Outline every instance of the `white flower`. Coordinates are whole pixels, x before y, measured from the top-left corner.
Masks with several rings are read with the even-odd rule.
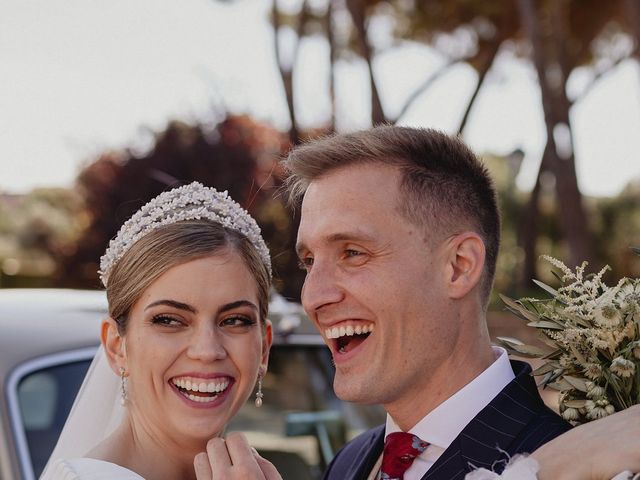
[[[570,421],[574,421],[579,419],[580,415],[578,410],[570,407],[571,408],[567,408],[562,412],[562,416],[565,420]]]
[[[638,312],[640,309],[640,279],[633,280],[629,279],[624,279],[626,280],[619,289],[616,296],[616,299],[619,304],[621,309],[625,311],[630,310],[630,312]]]
[[[604,397],[606,393],[605,389],[597,385],[593,385],[592,388],[589,389],[586,396],[592,399],[597,399],[602,398]]]
[[[619,356],[614,358],[611,364],[610,370],[615,374],[621,377],[631,377],[635,372],[635,364],[631,361]]]
[[[599,407],[595,407],[592,409],[587,413],[587,417],[593,420],[596,420],[608,416],[608,414],[605,408]]]
[[[623,318],[621,312],[614,304],[610,303],[610,297],[598,303],[598,304],[594,310],[594,319],[597,324],[602,326],[613,327],[619,325]]]
[[[596,380],[600,378],[602,375],[602,367],[600,364],[594,363],[589,363],[585,365],[585,368],[584,373],[586,377],[592,380]]]

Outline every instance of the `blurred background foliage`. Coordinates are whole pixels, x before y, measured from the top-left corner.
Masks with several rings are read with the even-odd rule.
[[[336,130],[335,66],[338,59],[366,62],[371,96],[371,124],[400,122],[417,98],[451,67],[464,62],[477,71],[477,83],[461,116],[457,132],[462,136],[478,95],[497,56],[506,51],[529,62],[537,77],[548,138],[533,190],[519,191],[515,182],[524,155],[517,150],[504,158],[480,151],[497,183],[504,220],[502,250],[499,259],[495,291],[518,297],[528,292],[533,277],[549,281],[549,271],[538,271],[537,257],[544,252],[574,265],[587,259],[595,270],[607,263],[613,267],[609,283],[622,276],[640,276],[640,257],[634,256],[629,247],[640,244],[640,180],[633,180],[614,198],[584,198],[578,186],[570,116],[572,108],[590,93],[594,85],[624,61],[639,61],[640,1],[636,0],[405,0],[272,0],[271,21],[274,33],[275,68],[279,71],[290,118],[290,129],[284,133],[247,116],[224,111],[213,114],[210,123],[169,122],[164,130],[154,133],[153,145],[145,151],[106,151],[86,164],[71,189],[37,189],[25,195],[0,194],[0,287],[51,286],[99,288],[96,272],[100,255],[123,221],[153,196],[173,186],[196,180],[227,191],[256,217],[273,254],[277,289],[288,298],[298,299],[302,278],[293,250],[298,218],[286,208],[280,190],[284,176],[277,162],[293,144]],[[406,101],[398,111],[387,111],[373,66],[378,55],[392,55],[394,45],[413,41],[428,46],[445,59],[442,68],[426,77],[414,91],[406,92]],[[310,129],[299,124],[297,112],[306,100],[297,93],[295,80],[299,44],[307,36],[319,36],[327,40],[330,69],[328,87],[332,114],[328,123]],[[579,69],[585,79],[578,88],[567,88],[572,75]]]

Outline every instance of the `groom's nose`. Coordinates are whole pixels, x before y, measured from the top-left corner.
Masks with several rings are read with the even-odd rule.
[[[204,362],[210,362],[226,358],[227,354],[223,341],[223,335],[218,331],[214,322],[205,322],[205,324],[199,328],[194,328],[190,340],[189,346],[187,352],[188,357],[197,360]]]
[[[303,285],[301,296],[301,301],[304,308],[308,315],[313,319],[318,312],[324,307],[338,303],[344,298],[344,292],[340,285],[339,273],[334,263],[320,259],[316,260],[308,272]]]

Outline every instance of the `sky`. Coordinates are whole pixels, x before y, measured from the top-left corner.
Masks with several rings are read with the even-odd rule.
[[[247,113],[284,130],[288,123],[284,94],[275,64],[272,30],[268,22],[270,0],[236,0],[229,2],[208,0],[5,0],[0,3],[0,192],[21,193],[40,186],[71,186],[79,168],[106,150],[128,147],[145,148],[150,145],[150,132],[162,130],[170,119],[209,121],[223,108],[235,113]],[[640,71],[634,61],[623,62],[571,110],[579,184],[585,195],[615,196],[630,179],[640,178]],[[545,142],[545,130],[535,73],[528,64],[504,54],[490,72],[465,131],[465,140],[477,153],[507,154],[518,147],[526,153],[518,183],[521,188],[531,187]],[[376,56],[375,70],[387,114],[395,115],[414,88],[442,65],[443,59],[424,46],[412,44],[393,48]],[[402,118],[401,125],[439,128],[454,134],[477,78],[470,67],[462,65],[452,68],[424,94]],[[309,39],[302,43],[296,77],[300,123],[304,126],[317,126],[328,119],[328,47],[321,39]],[[337,65],[338,128],[344,132],[369,126],[367,71],[361,59],[345,59]],[[579,73],[573,83],[579,86],[581,79]]]

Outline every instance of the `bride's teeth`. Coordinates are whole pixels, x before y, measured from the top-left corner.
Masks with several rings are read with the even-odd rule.
[[[218,381],[204,382],[199,382],[182,379],[174,379],[173,382],[176,386],[184,390],[202,393],[212,393],[217,394],[223,391],[229,386],[229,379],[223,379]],[[202,398],[200,395],[198,398]]]
[[[357,334],[361,334],[362,332],[362,326],[358,325],[355,328],[355,333]]]
[[[354,334],[354,330],[353,326],[350,325],[346,327],[346,335],[349,336],[353,336]]]

